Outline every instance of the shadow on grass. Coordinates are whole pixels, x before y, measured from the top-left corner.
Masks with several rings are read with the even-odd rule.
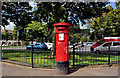
[[[2,59],[2,60],[6,60],[10,58],[5,57],[3,58]]]

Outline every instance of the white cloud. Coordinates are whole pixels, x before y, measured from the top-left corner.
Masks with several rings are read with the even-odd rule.
[[[10,22],[10,25],[8,25],[7,24],[6,29],[10,30],[14,30],[13,29],[15,25],[13,22]]]
[[[28,3],[33,7],[32,10],[33,12],[34,10],[34,9],[36,6],[35,2],[31,1]]]
[[[33,1],[30,1],[29,3],[33,8],[35,6]]]

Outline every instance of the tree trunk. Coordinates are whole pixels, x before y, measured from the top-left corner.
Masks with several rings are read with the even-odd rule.
[[[49,28],[48,26],[48,30],[47,39],[48,44],[50,42],[50,38],[48,37],[50,37],[49,32],[50,34]]]
[[[53,35],[53,43],[52,54],[53,58],[56,54],[56,36],[55,38],[56,34],[55,36],[56,30],[55,26],[54,28],[53,32],[54,30]],[[58,10],[59,6],[58,8],[59,3],[56,3],[55,8],[55,23],[58,23]]]
[[[42,36],[42,44],[43,42],[43,34]]]
[[[95,38],[94,36],[94,42],[98,41],[97,40],[96,32],[97,34],[96,30],[94,33]]]
[[[49,31],[47,37],[47,42],[50,42],[50,35],[52,32],[53,31]]]

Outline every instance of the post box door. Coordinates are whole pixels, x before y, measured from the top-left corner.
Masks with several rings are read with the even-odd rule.
[[[56,45],[56,61],[68,61],[68,34],[62,33],[58,33],[60,34],[56,34],[56,42],[57,40]]]

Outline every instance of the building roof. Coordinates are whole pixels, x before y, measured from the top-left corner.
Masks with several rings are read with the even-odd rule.
[[[13,30],[8,30],[9,33],[13,34]],[[1,30],[2,34],[5,30],[3,29]]]
[[[9,33],[13,34],[13,30],[8,30]]]

